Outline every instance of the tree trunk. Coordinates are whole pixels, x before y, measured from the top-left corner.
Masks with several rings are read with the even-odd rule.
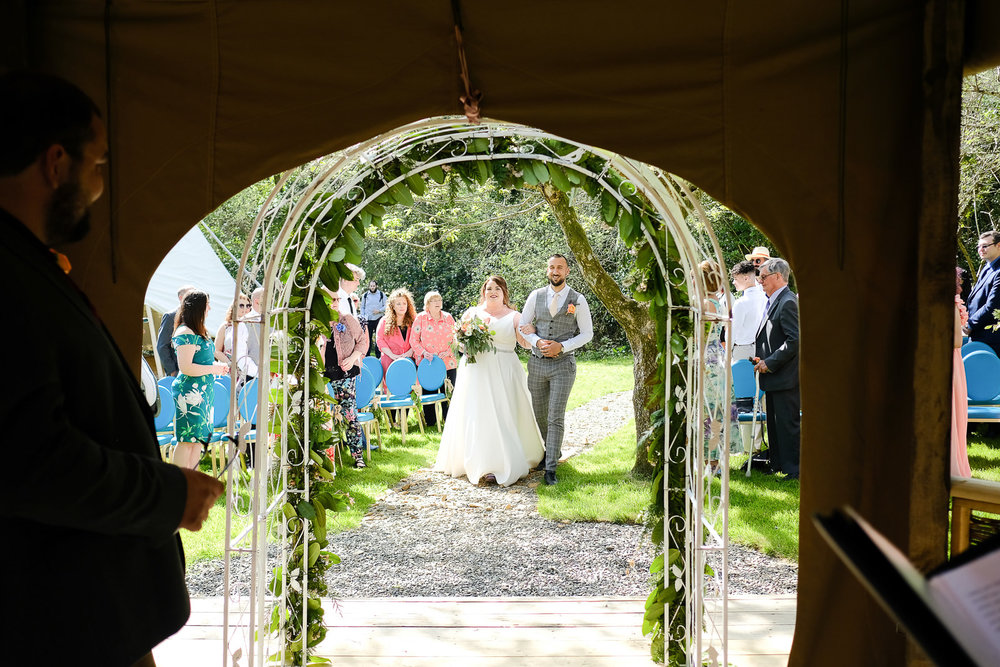
[[[604,268],[596,256],[567,194],[549,183],[544,183],[537,188],[548,203],[563,231],[568,245],[580,266],[584,280],[624,330],[634,356],[634,379],[633,406],[635,411],[636,441],[635,463],[632,472],[635,476],[650,477],[653,471],[648,461],[645,449],[638,446],[639,437],[650,428],[649,412],[646,406],[651,392],[651,385],[655,382],[657,347],[655,337],[655,324],[650,317],[648,306],[624,295],[617,282]]]

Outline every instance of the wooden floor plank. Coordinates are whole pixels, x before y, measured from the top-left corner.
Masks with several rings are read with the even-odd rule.
[[[555,660],[565,667],[645,667],[650,664],[648,640],[641,635],[643,598],[377,598],[343,600],[336,607],[331,600],[324,601],[328,634],[317,653],[342,666],[446,667],[461,665],[471,667],[515,667],[540,659]],[[729,663],[735,667],[777,667],[786,665],[794,630],[795,598],[731,598],[729,606]],[[192,619],[181,631],[153,650],[159,667],[220,667],[234,663],[222,660],[222,598],[192,599]],[[720,605],[708,600],[709,629],[721,621]]]

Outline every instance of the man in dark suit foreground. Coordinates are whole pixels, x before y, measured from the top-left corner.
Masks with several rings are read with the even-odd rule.
[[[759,280],[768,298],[764,317],[756,336],[755,370],[760,373],[760,388],[766,392],[767,431],[772,472],[783,472],[791,478],[798,478],[800,447],[800,405],[798,361],[799,327],[797,296],[787,287],[790,270],[788,262],[775,258],[767,261],[761,266]]]
[[[190,611],[178,527],[198,531],[224,487],[213,478],[160,461],[152,415],[126,362],[89,303],[68,276],[69,264],[52,247],[79,239],[88,232],[88,208],[101,195],[108,148],[105,127],[93,102],[74,86],[54,77],[15,71],[0,76],[0,273],[7,290],[6,378],[0,397],[0,420],[13,464],[0,487],[0,503],[6,539],[0,562],[6,575],[0,634],[4,664],[24,665],[54,662],[111,666],[152,665],[151,648],[183,626]]]

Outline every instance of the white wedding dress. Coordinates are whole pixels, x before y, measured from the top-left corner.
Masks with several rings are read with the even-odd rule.
[[[469,364],[464,356],[458,366],[457,377],[434,469],[456,477],[464,475],[475,485],[486,474],[493,473],[499,485],[508,486],[524,476],[544,458],[544,443],[534,418],[526,375],[515,351],[514,311],[501,318],[492,318],[480,307],[474,311],[482,319],[490,318],[489,325],[496,332],[493,339],[497,351],[477,354],[476,363]]]

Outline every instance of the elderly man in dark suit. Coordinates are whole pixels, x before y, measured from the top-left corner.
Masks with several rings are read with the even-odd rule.
[[[20,461],[0,486],[0,504],[7,546],[0,551],[0,569],[6,573],[4,616],[0,626],[4,665],[31,665],[54,660],[75,664],[116,666],[153,665],[151,648],[183,626],[190,612],[178,527],[197,531],[224,487],[211,477],[161,462],[150,411],[134,375],[92,307],[69,276],[69,262],[52,248],[80,238],[87,232],[87,209],[101,195],[108,147],[105,127],[93,102],[74,86],[54,77],[19,72],[0,75],[0,271],[8,292],[7,306],[24,327],[8,326],[7,381],[0,397],[0,417],[6,441]]]
[[[765,308],[765,315],[756,336],[755,370],[760,373],[760,388],[766,392],[767,431],[772,472],[783,472],[790,478],[797,479],[799,475],[800,441],[800,403],[798,361],[799,332],[798,299],[787,286],[790,273],[788,262],[773,257],[761,266],[759,280],[768,299]]]

